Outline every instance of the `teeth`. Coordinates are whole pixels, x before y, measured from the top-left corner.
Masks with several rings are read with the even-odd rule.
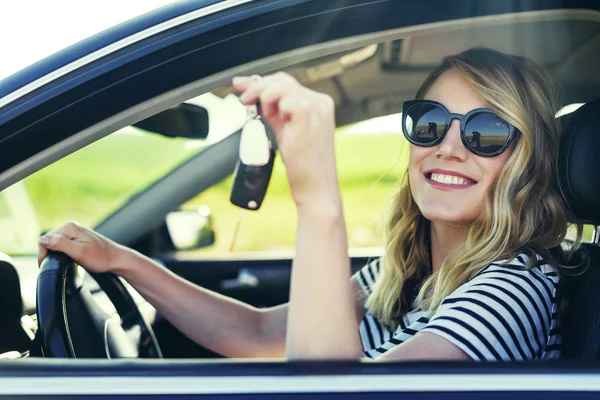
[[[467,185],[471,185],[472,183],[471,182],[460,177],[435,173],[433,173],[430,178],[430,179],[440,183],[447,184]]]

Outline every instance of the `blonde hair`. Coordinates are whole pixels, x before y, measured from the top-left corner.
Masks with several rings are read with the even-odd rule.
[[[567,255],[561,247],[567,233],[568,223],[565,204],[556,183],[556,161],[559,143],[559,127],[555,114],[560,105],[559,92],[553,79],[539,66],[526,58],[508,55],[489,49],[475,48],[447,58],[426,78],[415,98],[422,99],[438,77],[448,70],[456,70],[476,93],[480,95],[499,116],[517,128],[521,133],[506,164],[488,194],[483,212],[470,224],[465,242],[445,260],[437,272],[430,274],[431,266],[429,235],[430,223],[421,213],[413,198],[407,176],[404,183],[394,197],[386,225],[386,247],[379,276],[366,305],[370,312],[390,327],[395,327],[400,316],[408,311],[415,302],[424,310],[435,310],[446,297],[492,262],[512,259],[520,252],[527,254],[533,265],[537,262],[537,254],[559,269],[563,266],[557,261]],[[575,249],[581,240],[582,225],[578,222]]]

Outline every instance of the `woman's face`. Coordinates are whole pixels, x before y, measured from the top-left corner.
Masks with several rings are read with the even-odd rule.
[[[483,211],[486,195],[512,152],[510,148],[498,156],[492,157],[479,157],[469,151],[463,144],[460,137],[460,121],[454,119],[444,139],[439,145],[428,147],[419,147],[411,144],[409,167],[409,179],[413,196],[424,217],[430,220],[462,225],[469,224]],[[466,81],[455,70],[449,70],[440,76],[435,82],[425,96],[426,100],[433,100],[443,104],[452,113],[465,114],[476,108],[488,107],[485,101],[471,89]],[[455,184],[439,183],[444,181],[445,176],[463,178]]]

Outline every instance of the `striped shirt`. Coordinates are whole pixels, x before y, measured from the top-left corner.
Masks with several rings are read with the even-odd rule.
[[[360,324],[359,331],[365,355],[373,359],[409,339],[419,332],[429,332],[441,336],[461,349],[474,360],[481,361],[553,359],[560,357],[561,339],[558,328],[556,294],[559,278],[555,270],[548,264],[544,264],[538,255],[539,265],[529,269],[525,266],[529,259],[525,254],[520,254],[513,260],[492,263],[446,298],[435,312],[428,312],[415,308],[401,317],[397,329],[389,330],[368,311]],[[376,259],[354,274],[366,296],[370,295],[379,272],[380,260]]]

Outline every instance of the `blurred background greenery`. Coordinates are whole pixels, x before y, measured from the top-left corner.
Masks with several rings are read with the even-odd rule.
[[[402,136],[389,134],[367,135],[349,135],[339,134],[336,138],[336,153],[339,179],[344,205],[344,209],[350,247],[371,247],[379,245],[377,224],[381,217],[386,203],[400,183],[399,179],[403,176],[408,156],[408,149]],[[231,250],[236,226],[240,221],[239,229],[233,248],[238,251],[259,250],[276,250],[291,249],[294,245],[296,226],[296,213],[285,174],[285,169],[279,157],[276,161],[270,185],[262,207],[257,211],[243,211],[231,205],[228,200],[232,177],[202,193],[187,203],[186,207],[205,205],[210,207],[214,217],[214,227],[217,234],[215,246],[202,252],[225,252]]]

